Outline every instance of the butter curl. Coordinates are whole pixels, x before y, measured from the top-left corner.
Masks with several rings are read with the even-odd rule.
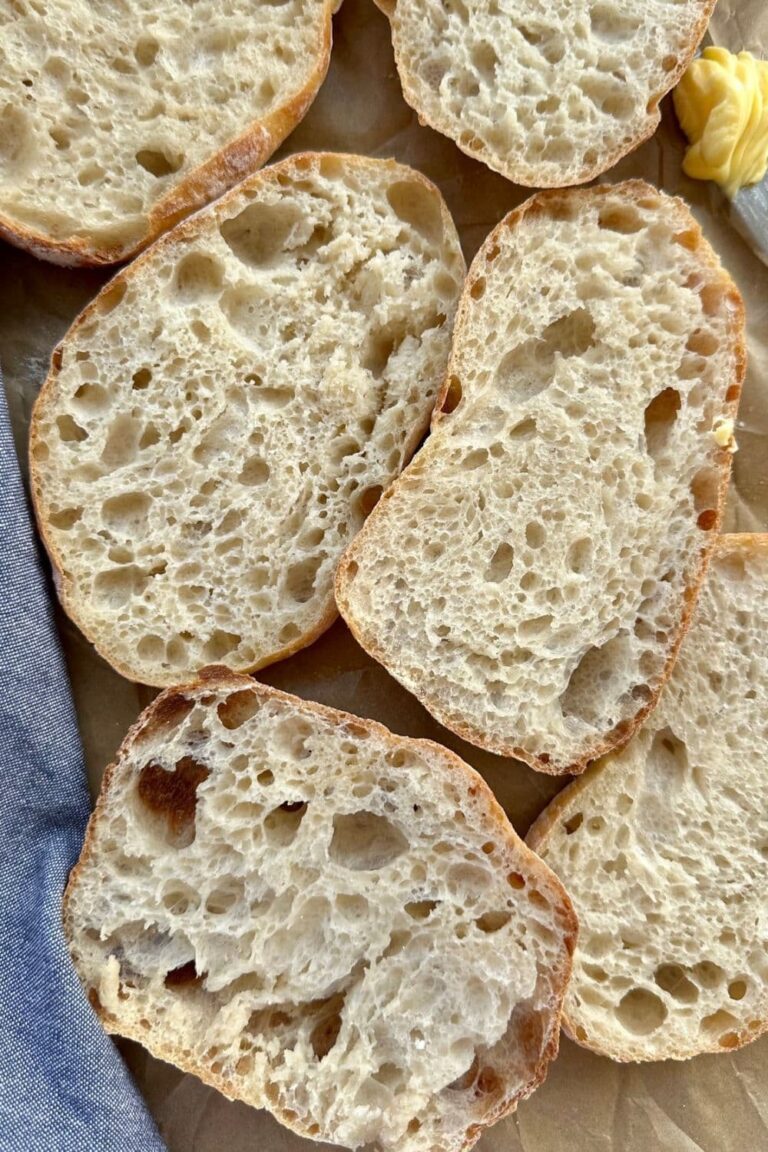
[[[673,95],[675,109],[682,128],[690,142],[683,164],[684,173],[694,178],[714,181],[722,187],[729,198],[733,198],[741,187],[759,182],[768,171],[768,62],[755,59],[748,51],[735,55],[721,47],[708,47],[688,67]]]

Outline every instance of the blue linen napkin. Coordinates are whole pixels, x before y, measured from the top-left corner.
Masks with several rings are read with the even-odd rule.
[[[4,393],[0,385],[0,1152],[164,1152],[164,1145],[118,1053],[91,1010],[69,959],[60,923],[61,899],[67,876],[78,855],[90,809],[81,746],[65,668],[13,444]]]

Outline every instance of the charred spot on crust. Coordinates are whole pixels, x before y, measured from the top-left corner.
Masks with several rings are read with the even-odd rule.
[[[173,769],[168,770],[156,762],[150,762],[141,769],[138,782],[138,797],[148,810],[165,821],[167,828],[167,838],[178,847],[185,847],[194,840],[197,790],[210,774],[209,769],[190,756],[185,756],[177,762]]]

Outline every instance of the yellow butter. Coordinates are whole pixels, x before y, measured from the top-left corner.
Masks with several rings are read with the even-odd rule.
[[[706,47],[701,56],[691,63],[674,92],[674,105],[680,124],[690,142],[682,168],[692,178],[714,181],[720,185],[731,199],[741,187],[759,182],[768,170],[768,62],[757,60],[748,51],[735,55],[720,47]]]
[[[716,443],[720,448],[725,449],[733,454],[738,450],[734,434],[734,420],[730,418],[722,418],[714,424],[713,433]]]

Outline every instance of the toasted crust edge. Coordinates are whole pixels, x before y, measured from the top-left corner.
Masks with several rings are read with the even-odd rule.
[[[735,371],[728,386],[734,397],[723,404],[723,414],[735,419],[746,370],[746,341],[744,304],[738,289],[704,236],[701,228],[682,199],[669,196],[643,180],[636,179],[616,184],[603,184],[587,189],[572,188],[547,190],[535,194],[501,220],[485,240],[471,264],[457,310],[453,333],[453,350],[461,339],[471,304],[471,291],[474,283],[484,275],[490,252],[503,230],[516,228],[528,214],[546,214],[551,204],[615,194],[617,189],[630,200],[638,201],[649,195],[668,199],[687,216],[686,225],[696,238],[696,249],[705,265],[717,274],[732,308],[729,332]],[[657,689],[633,717],[591,744],[572,762],[545,761],[515,744],[491,737],[471,724],[456,720],[443,711],[438,702],[419,694],[420,703],[446,728],[470,743],[491,752],[520,760],[536,770],[551,775],[578,775],[584,772],[590,762],[625,745],[655,707],[674,666],[680,646],[687,631],[723,517],[733,457],[725,448],[718,452],[720,471],[715,522],[710,530],[704,532],[698,560],[684,593],[679,623]],[[336,573],[335,586],[336,602],[341,614],[357,642],[396,679],[400,679],[396,671],[385,663],[379,648],[364,639],[363,630],[350,608],[345,592],[350,566],[368,534],[374,530],[386,504],[404,472],[384,493],[358,534],[343,554]],[[447,397],[453,372],[454,354],[452,350],[443,385],[437,397],[431,427],[436,428],[443,418],[442,409]]]
[[[434,741],[397,735],[378,722],[289,694],[218,665],[202,668],[194,680],[165,689],[141,714],[130,728],[104,775],[97,801],[88,823],[80,855],[70,873],[62,899],[62,922],[68,947],[73,936],[69,906],[72,892],[82,872],[96,852],[95,835],[102,816],[113,776],[136,740],[149,728],[166,701],[178,695],[193,694],[213,689],[252,690],[265,703],[277,700],[301,713],[341,726],[353,724],[380,738],[393,747],[406,745],[438,756],[448,772],[458,777],[473,790],[473,797],[483,798],[489,822],[495,823],[507,847],[547,891],[562,932],[561,965],[552,972],[553,994],[549,1035],[528,1080],[519,1094],[499,1107],[480,1124],[474,1123],[467,1128],[463,1142],[454,1152],[465,1152],[474,1145],[485,1129],[510,1113],[542,1083],[558,1050],[564,998],[570,977],[578,933],[578,921],[571,901],[560,879],[515,831],[493,793],[482,777],[456,754]],[[311,1137],[308,1128],[296,1123],[295,1117],[281,1112],[263,1100],[247,1100],[228,1090],[227,1082],[161,1042],[155,1044],[142,1030],[118,1028],[116,1019],[97,1002],[92,1005],[106,1031],[137,1041],[156,1057],[173,1063],[183,1071],[193,1075],[231,1100],[239,1100],[256,1107],[267,1107],[283,1125],[300,1136]]]
[[[486,146],[475,147],[459,140],[445,125],[445,118],[427,114],[419,105],[418,95],[411,75],[402,64],[401,55],[395,42],[395,26],[398,0],[373,0],[389,20],[396,65],[405,101],[417,114],[419,121],[450,139],[466,155],[485,164],[489,168],[519,186],[543,189],[564,189],[589,182],[604,174],[624,157],[634,151],[654,134],[661,120],[660,102],[676,86],[689,64],[706,32],[717,0],[705,0],[701,16],[694,27],[687,50],[679,57],[664,86],[652,94],[647,105],[647,122],[630,140],[617,145],[591,166],[585,166],[557,177],[547,174],[543,169],[513,162],[505,164],[494,158]],[[547,169],[558,166],[548,163]]]
[[[48,373],[33,406],[30,421],[28,456],[31,498],[38,531],[52,567],[55,588],[63,609],[103,659],[121,675],[131,681],[162,688],[173,686],[178,674],[169,673],[139,679],[134,668],[111,655],[108,645],[96,641],[93,630],[84,626],[77,608],[77,597],[71,591],[60,553],[55,546],[42,509],[43,469],[35,457],[35,447],[45,442],[39,431],[39,418],[53,400],[52,395],[60,369],[63,351],[72,334],[99,312],[100,301],[117,286],[129,282],[135,270],[168,247],[191,239],[205,227],[208,212],[216,216],[245,189],[262,180],[274,182],[282,172],[293,170],[297,173],[324,157],[339,157],[348,164],[375,167],[405,174],[429,189],[439,202],[445,231],[453,240],[464,271],[466,267],[455,223],[439,188],[418,170],[394,160],[334,152],[301,152],[253,173],[215,202],[183,220],[144,251],[127,267],[118,271],[74,320],[51,354]],[[284,646],[269,653],[259,660],[237,671],[246,674],[257,671],[290,656],[308,646],[328,630],[338,617],[333,586],[331,585],[318,622],[313,627]],[[428,411],[404,443],[404,467],[408,463],[429,427],[431,415]]]
[[[562,1027],[567,1036],[581,1047],[620,1063],[645,1063],[668,1059],[675,1060],[686,1060],[702,1054],[729,1054],[753,1042],[768,1031],[768,1013],[757,1030],[736,1032],[737,1043],[726,1050],[713,1043],[703,1043],[695,1047],[666,1050],[656,1055],[627,1047],[623,1049],[612,1048],[579,1036],[577,1023],[563,1009]],[[550,802],[531,825],[525,838],[527,844],[536,854],[546,845],[555,827],[583,792],[589,791],[592,781],[613,768],[611,755],[590,765],[584,774],[566,785]],[[751,551],[768,553],[768,533],[735,533],[718,536],[712,555],[725,555]]]
[[[243,133],[227,143],[209,159],[190,171],[149,210],[143,235],[134,242],[105,247],[82,237],[57,240],[44,232],[16,221],[8,213],[0,212],[0,238],[40,259],[59,265],[74,267],[104,266],[128,261],[185,217],[215,200],[249,175],[260,169],[307,113],[325,78],[329,67],[332,42],[332,17],[337,7],[333,0],[325,0],[323,37],[317,48],[313,70],[305,85],[261,120],[253,121]]]

